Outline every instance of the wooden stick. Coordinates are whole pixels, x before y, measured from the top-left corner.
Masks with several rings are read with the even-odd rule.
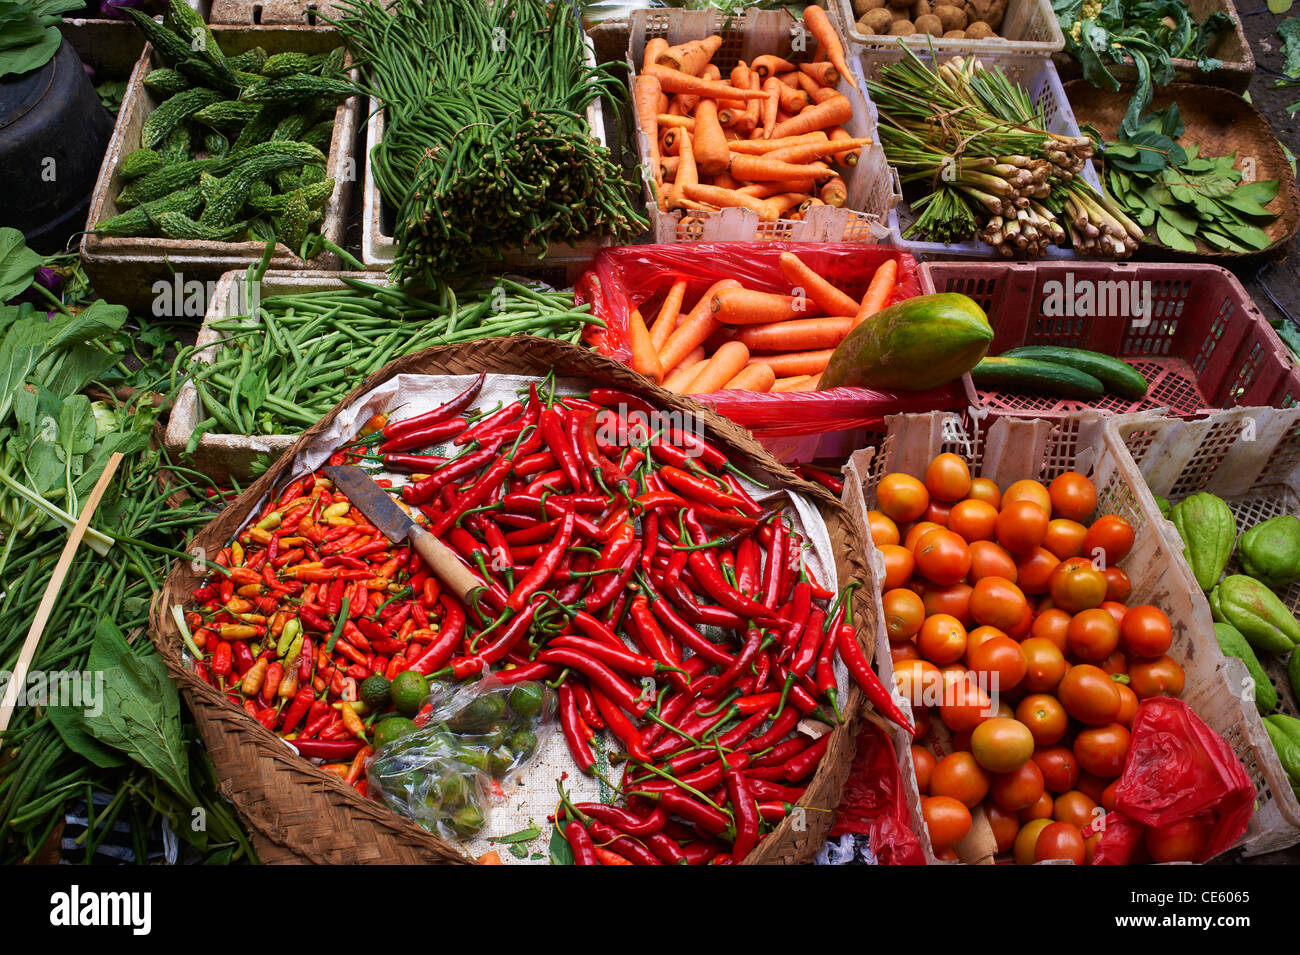
[[[25,681],[29,668],[74,556],[105,491],[123,457],[123,453],[113,453],[85,504],[74,527],[70,532],[29,630],[21,652],[0,704],[0,737],[6,732],[16,705],[19,688]]]

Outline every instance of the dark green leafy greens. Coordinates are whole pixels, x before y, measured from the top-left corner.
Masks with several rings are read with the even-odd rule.
[[[25,73],[43,66],[55,55],[63,39],[58,27],[63,13],[81,9],[83,4],[82,0],[0,0],[0,77]]]
[[[1142,114],[1150,104],[1155,87],[1168,85],[1174,78],[1173,59],[1194,60],[1203,72],[1221,67],[1221,61],[1208,55],[1207,51],[1217,37],[1231,26],[1231,18],[1223,11],[1214,12],[1201,23],[1195,22],[1183,0],[1053,0],[1053,7],[1065,37],[1066,51],[1080,62],[1084,77],[1095,86],[1117,93],[1121,86],[1107,64],[1131,63],[1138,74],[1136,87],[1128,105],[1123,129],[1136,130]]]
[[[1132,132],[1121,128],[1119,141],[1103,144],[1107,178],[1112,195],[1141,226],[1154,232],[1158,243],[1183,252],[1198,252],[1197,238],[1214,251],[1245,253],[1266,249],[1272,241],[1263,228],[1278,215],[1265,207],[1278,193],[1278,181],[1242,182],[1242,172],[1235,168],[1235,156],[1201,157],[1197,146],[1179,144],[1185,129],[1175,105],[1151,114]]]

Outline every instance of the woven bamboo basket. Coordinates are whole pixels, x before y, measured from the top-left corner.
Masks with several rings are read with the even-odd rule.
[[[262,860],[271,863],[355,864],[360,863],[468,863],[459,848],[429,833],[313,766],[191,671],[182,660],[182,643],[169,608],[185,603],[203,575],[189,562],[176,562],[151,610],[151,634],[197,723],[225,792],[249,830]],[[375,387],[399,374],[460,375],[482,372],[544,375],[553,369],[557,375],[591,380],[637,393],[666,410],[694,415],[732,462],[766,484],[799,492],[821,510],[834,551],[839,584],[861,581],[854,594],[854,618],[862,622],[876,619],[867,563],[864,528],[827,489],[799,478],[769,455],[747,431],[688,398],[669,393],[624,366],[588,350],[549,339],[519,336],[427,349],[395,360],[362,383],[197,536],[190,551],[216,553],[246,522],[258,502],[286,477],[300,451],[344,408]],[[851,686],[843,708],[844,721],[834,729],[828,749],[800,804],[809,811],[791,815],[746,858],[746,864],[796,864],[808,862],[824,842],[852,763],[859,710],[867,707],[857,686]],[[869,658],[877,641],[872,622],[857,635]]]

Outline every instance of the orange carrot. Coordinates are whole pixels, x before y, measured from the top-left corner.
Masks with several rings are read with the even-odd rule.
[[[798,80],[798,76],[803,75],[796,69],[786,72],[776,74],[777,78],[785,85],[794,89],[801,89]]]
[[[665,389],[678,394],[684,394],[701,369],[707,364],[707,358],[701,357],[692,361],[684,361],[674,373],[666,378],[662,385]],[[699,349],[702,357],[704,349]]]
[[[822,180],[831,177],[834,173],[824,166],[808,164],[795,164],[772,159],[767,156],[755,156],[731,153],[727,171],[736,178],[749,182],[806,179]]]
[[[851,316],[803,318],[743,328],[736,337],[753,352],[782,352],[828,348],[834,348],[840,344],[852,328],[854,320]]]
[[[792,146],[800,145],[811,142],[825,142],[828,138],[827,134],[819,130],[796,137],[785,137],[781,139],[747,140],[732,143],[729,148],[734,152],[752,155],[762,155]]]
[[[878,267],[855,314],[853,326],[855,327],[885,307],[893,291],[897,278],[898,264],[896,259],[888,258]]]
[[[696,126],[696,122],[694,117],[671,114],[658,114],[656,117],[657,124],[662,127],[686,129],[688,131],[693,132]]]
[[[722,44],[722,37],[717,34],[701,39],[669,47],[656,58],[655,63],[693,75],[699,75]]]
[[[779,378],[799,375],[821,375],[829,361],[834,349],[827,348],[813,351],[800,351],[751,357],[750,362],[767,364]]]
[[[786,392],[798,390],[799,386],[804,384],[810,380],[812,376],[806,375],[800,375],[781,378],[776,378],[771,389],[772,392]],[[767,368],[770,372],[770,366],[766,365],[753,365],[749,367],[762,367]]]
[[[687,394],[707,394],[719,389],[738,374],[744,368],[749,357],[749,350],[743,343],[733,341],[723,345],[715,352],[686,389]]]
[[[838,94],[824,102],[807,108],[789,120],[775,127],[770,138],[775,138],[798,135],[816,130],[822,130],[848,122],[852,118],[853,112],[852,102],[846,97]]]
[[[834,160],[841,165],[850,167],[856,165],[860,157],[860,149],[852,146],[834,154]],[[845,145],[856,140],[841,126],[837,126],[829,131],[830,140],[840,145]]]
[[[783,180],[755,183],[741,187],[739,191],[758,198],[763,199],[788,193],[810,193],[815,187],[815,181],[811,179],[801,179],[797,180]]]
[[[698,103],[695,113],[695,128],[692,138],[692,150],[698,171],[706,175],[715,175],[726,170],[731,157],[725,136],[717,117],[717,101],[705,98]]]
[[[780,89],[783,85],[774,77],[770,77],[763,82],[762,91],[767,98],[763,104],[763,117],[762,126],[765,138],[771,138],[771,133],[777,123],[780,104]]]
[[[822,374],[818,373],[810,376],[808,380],[799,386],[795,391],[808,392],[820,390],[820,385]]]
[[[814,91],[808,93],[815,104],[821,104],[836,96],[842,95],[835,88],[831,87],[817,86]]]
[[[778,90],[780,109],[791,114],[796,114],[811,104],[810,96],[801,90],[794,89],[777,79],[779,86]]]
[[[811,162],[841,153],[847,148],[856,148],[870,144],[872,140],[867,137],[843,141],[827,140],[794,145],[766,154],[766,159],[798,164]]]
[[[767,392],[771,390],[776,381],[775,375],[767,365],[758,364],[747,366],[724,384],[720,390],[744,390],[754,392]]]
[[[779,258],[779,267],[794,288],[801,289],[828,315],[856,315],[859,305],[854,299],[837,288],[807,265],[796,254],[784,251]]]
[[[740,287],[740,283],[733,279],[724,279],[710,287],[692,309],[681,321],[665,342],[659,354],[661,366],[666,369],[675,367],[696,347],[702,344],[720,325],[711,314],[711,303],[713,295],[722,290]]]
[[[767,95],[760,91],[740,90],[716,80],[708,80],[660,65],[655,65],[647,68],[645,72],[656,77],[665,91],[675,93],[683,93],[719,99],[738,99],[761,98]]]
[[[750,65],[750,69],[758,75],[760,80],[764,80],[776,74],[790,71],[796,69],[794,64],[776,55],[766,54],[754,58]]]
[[[635,371],[657,381],[661,380],[662,371],[657,352],[653,345],[649,332],[639,310],[634,309],[629,316],[630,343],[632,350],[632,359],[630,367]]]
[[[761,221],[774,221],[779,217],[775,208],[763,200],[747,195],[738,191],[700,184],[687,184],[682,187],[686,197],[701,202],[706,202],[721,207],[738,207],[750,209],[756,213]]]
[[[642,66],[642,70],[654,64],[662,53],[669,48],[668,40],[661,38],[653,38],[647,42],[643,57]]]
[[[820,84],[816,79],[801,71],[797,75],[798,82],[801,88],[816,102],[818,93],[829,89],[832,93],[837,92],[832,88],[826,87]]]
[[[789,212],[796,209],[804,203],[808,197],[804,192],[788,192],[769,197],[767,201],[777,210],[779,217],[783,217]]]
[[[694,158],[692,142],[689,136],[681,136],[679,140],[680,151],[678,158],[678,167],[671,191],[668,196],[668,208],[673,209],[679,207],[683,199],[696,197],[687,195],[686,189],[698,182],[698,172]]]
[[[758,325],[806,317],[817,314],[819,308],[805,296],[791,296],[740,288],[730,288],[713,293],[710,308],[713,316],[718,322],[728,325]]]
[[[748,101],[745,117],[745,123],[751,136],[761,133],[762,113],[766,100],[752,99]],[[757,72],[750,68],[748,76],[748,89],[761,92],[762,81]]]
[[[681,129],[676,127],[665,127],[660,130],[659,143],[660,155],[676,156],[680,155],[680,143],[683,138],[689,138],[689,135],[683,137]]]
[[[800,64],[799,69],[823,86],[832,87],[837,86],[840,75],[837,69],[829,61],[819,63],[812,63]]]
[[[686,279],[679,279],[671,286],[659,311],[658,315],[650,329],[650,337],[657,353],[662,348],[664,343],[676,326],[687,284]]]
[[[820,198],[828,205],[842,208],[847,200],[847,186],[842,178],[836,175],[826,181],[821,189]]]
[[[647,139],[651,161],[657,164],[659,159],[658,134],[656,123],[658,97],[661,91],[659,81],[651,76],[638,75],[634,84],[634,96],[636,117],[639,130]]]
[[[845,60],[843,46],[825,12],[819,5],[808,5],[804,11],[804,24],[818,41],[820,51],[825,53],[826,57],[839,73],[846,78],[853,87],[857,86]]]
[[[735,190],[739,189],[744,184],[733,178],[730,174],[723,172],[712,177],[710,185],[726,189]]]

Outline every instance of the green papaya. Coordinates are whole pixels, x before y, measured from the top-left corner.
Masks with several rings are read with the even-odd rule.
[[[1275,594],[1259,581],[1242,575],[1232,575],[1225,578],[1216,588],[1219,610],[1223,620],[1239,630],[1255,649],[1281,654],[1288,653],[1300,640],[1300,623]]]
[[[850,332],[833,353],[821,379],[821,387],[853,386],[918,392],[948,384],[971,370],[985,355],[993,339],[993,331],[983,310],[973,299],[958,293],[938,293],[906,299],[871,316]]]
[[[1241,535],[1237,544],[1239,559],[1243,573],[1260,580],[1275,589],[1279,589],[1300,578],[1300,520],[1290,515],[1279,515],[1255,525]]]
[[[1238,658],[1244,663],[1254,683],[1254,692],[1253,699],[1258,710],[1263,714],[1269,713],[1277,707],[1278,699],[1276,691],[1247,640],[1235,627],[1225,623],[1215,623],[1214,628],[1216,640],[1225,655]]]
[[[1293,788],[1300,788],[1300,720],[1281,714],[1274,714],[1263,719],[1264,726],[1281,764],[1292,784]]]
[[[1231,557],[1236,537],[1236,524],[1231,511],[1223,500],[1215,495],[1199,491],[1175,505],[1171,511],[1171,518],[1184,544],[1184,555],[1199,586],[1206,591],[1211,590],[1218,581]]]

